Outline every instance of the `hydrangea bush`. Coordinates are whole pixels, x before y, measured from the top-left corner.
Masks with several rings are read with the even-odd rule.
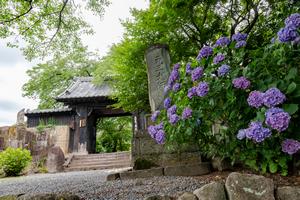
[[[288,172],[288,164],[294,154],[300,150],[300,130],[298,106],[300,98],[300,80],[298,73],[300,62],[300,35],[300,14],[296,13],[291,15],[285,20],[284,27],[279,31],[271,44],[263,48],[250,51],[246,49],[248,35],[244,33],[236,33],[231,38],[223,36],[210,46],[204,46],[195,59],[191,58],[187,63],[178,63],[174,65],[165,89],[166,98],[164,102],[164,109],[153,113],[151,120],[157,124],[148,127],[149,134],[160,144],[166,143],[170,147],[174,146],[178,147],[191,143],[198,143],[202,153],[209,157],[229,158],[233,163],[237,162],[242,163],[256,170],[275,173],[279,171],[285,176]]]

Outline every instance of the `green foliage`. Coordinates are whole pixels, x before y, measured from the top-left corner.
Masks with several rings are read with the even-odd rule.
[[[131,126],[132,121],[131,117],[117,117],[115,118],[103,118],[99,120],[97,127],[98,133],[97,131],[96,148],[96,152],[110,152],[125,151],[129,151],[131,146],[132,130],[132,124]]]
[[[57,123],[54,118],[50,118],[46,121],[42,119],[39,120],[39,123],[37,127],[36,128],[38,132],[39,133],[43,133],[46,128],[53,128]]]
[[[0,168],[2,168],[6,175],[7,176],[18,176],[30,163],[32,159],[32,158],[29,151],[25,149],[17,148],[15,149],[10,147],[5,150],[1,152],[0,153]]]

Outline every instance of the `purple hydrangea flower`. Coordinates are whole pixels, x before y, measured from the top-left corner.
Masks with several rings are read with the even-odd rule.
[[[248,35],[245,33],[237,33],[232,36],[232,40],[237,42],[241,41],[245,41],[247,39]]]
[[[250,91],[249,97],[248,95],[247,101],[249,105],[249,106],[257,108],[261,107],[263,105],[263,101],[264,93],[263,93],[259,91],[252,91],[251,93]]]
[[[159,116],[160,112],[161,111],[156,111],[152,114],[151,119],[151,121],[154,122],[156,121],[158,116]]]
[[[164,108],[168,109],[171,105],[171,99],[169,97],[165,99],[164,102]]]
[[[259,143],[263,141],[268,137],[270,137],[272,133],[271,130],[262,126],[262,122],[257,121],[255,122],[251,122],[251,123],[248,129],[246,129],[246,137],[249,139],[255,140],[254,141]]]
[[[175,65],[174,63],[173,69],[177,71],[179,70],[180,66],[179,62],[178,64],[177,62]]]
[[[286,26],[293,26],[297,28],[300,28],[300,13],[293,13],[295,14],[291,14],[288,18],[286,18],[285,22]]]
[[[199,67],[195,68],[192,72],[191,77],[192,77],[192,81],[195,81],[202,77],[203,75],[204,70],[203,67]]]
[[[296,27],[292,26],[287,26],[285,27],[280,29],[277,34],[278,37],[280,42],[287,42],[295,40],[299,35],[297,31]]]
[[[208,46],[204,46],[204,48],[203,46],[201,50],[200,50],[198,55],[197,58],[199,60],[202,58],[206,58],[212,55],[213,54],[213,50],[212,48]]]
[[[176,114],[174,114],[170,116],[169,119],[170,124],[175,125],[180,119],[180,117]]]
[[[167,114],[169,116],[170,116],[174,114],[176,114],[177,110],[177,106],[176,105],[172,105],[169,109],[168,107]]]
[[[290,155],[297,153],[300,149],[300,142],[299,142],[296,140],[291,139],[287,139],[283,141],[281,147],[282,145],[282,151],[289,154]]]
[[[215,56],[213,60],[213,63],[216,64],[220,63],[221,62],[225,59],[225,55],[221,54],[219,54]]]
[[[242,129],[238,131],[237,138],[240,140],[242,140],[246,137],[247,129]]]
[[[164,128],[164,125],[162,121],[160,124],[156,125],[157,129],[159,130]]]
[[[172,69],[174,70],[172,70],[168,80],[168,84],[169,88],[173,88],[172,87],[177,80],[179,80],[179,74],[178,69],[174,68]]]
[[[209,88],[208,83],[204,82],[200,82],[197,87],[196,90],[197,95],[201,97],[202,97],[206,96],[209,90]]]
[[[241,40],[243,41],[238,41],[235,46],[236,49],[238,49],[246,46],[247,42],[246,44],[246,41],[245,41]]]
[[[300,43],[300,36],[298,37],[292,41],[292,44],[295,45],[299,45]]]
[[[220,47],[218,46],[223,47],[228,46],[230,43],[230,39],[227,37],[220,37],[216,42],[214,46],[215,47]]]
[[[172,89],[173,89],[174,92],[176,92],[180,90],[181,86],[181,84],[179,83],[175,83]]]
[[[191,117],[192,115],[192,109],[188,108],[184,108],[182,115],[182,119],[187,119]]]
[[[148,132],[152,138],[155,138],[156,132],[157,134],[157,129],[154,125],[150,125],[149,127],[148,125]]]
[[[269,89],[264,93],[264,95],[263,102],[265,106],[269,107],[273,107],[277,105],[282,104],[286,99],[285,95],[278,89],[274,87]]]
[[[242,76],[242,77],[235,78],[232,82],[235,88],[241,89],[245,89],[249,88],[251,83],[250,82],[247,78]]]
[[[230,66],[229,66],[225,64],[224,64],[219,67],[217,72],[219,77],[224,76],[230,71]]]
[[[265,115],[266,115],[266,119],[265,123],[273,129],[277,130],[277,131],[281,132],[287,129],[289,125],[290,119],[291,118],[289,114],[288,113],[283,111],[282,109],[278,108],[271,108],[269,109],[268,109]]]
[[[188,75],[192,73],[192,70],[191,63],[187,63],[186,68],[186,74]]]
[[[188,94],[187,95],[189,99],[192,99],[192,97],[197,95],[196,89],[197,89],[195,86],[193,87],[188,90]]]
[[[165,141],[165,134],[164,130],[159,130],[155,136],[155,139],[158,144],[163,144]]]

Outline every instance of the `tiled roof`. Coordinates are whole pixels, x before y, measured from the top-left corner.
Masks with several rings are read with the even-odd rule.
[[[64,107],[62,108],[46,109],[40,109],[28,110],[25,112],[25,116],[27,114],[34,114],[49,113],[55,113],[64,112],[68,112],[72,111],[72,108]]]
[[[76,78],[75,78],[72,84],[62,93],[55,99],[59,101],[62,100],[85,98],[98,97],[107,97],[111,96],[112,92],[112,90],[108,83],[104,81],[101,85],[94,85],[92,82],[92,77],[78,77]]]

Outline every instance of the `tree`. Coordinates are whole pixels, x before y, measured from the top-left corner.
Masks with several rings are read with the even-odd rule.
[[[91,34],[93,31],[89,24],[83,18],[83,13],[91,11],[92,13],[101,17],[104,11],[104,7],[109,4],[109,0],[89,0],[85,1],[65,0],[0,0],[0,38],[6,38],[10,39],[15,36],[14,40],[7,44],[10,46],[17,47],[25,41],[25,45],[22,49],[26,58],[30,60],[39,57],[46,57],[63,54],[77,47],[81,42],[80,36],[83,34]]]

